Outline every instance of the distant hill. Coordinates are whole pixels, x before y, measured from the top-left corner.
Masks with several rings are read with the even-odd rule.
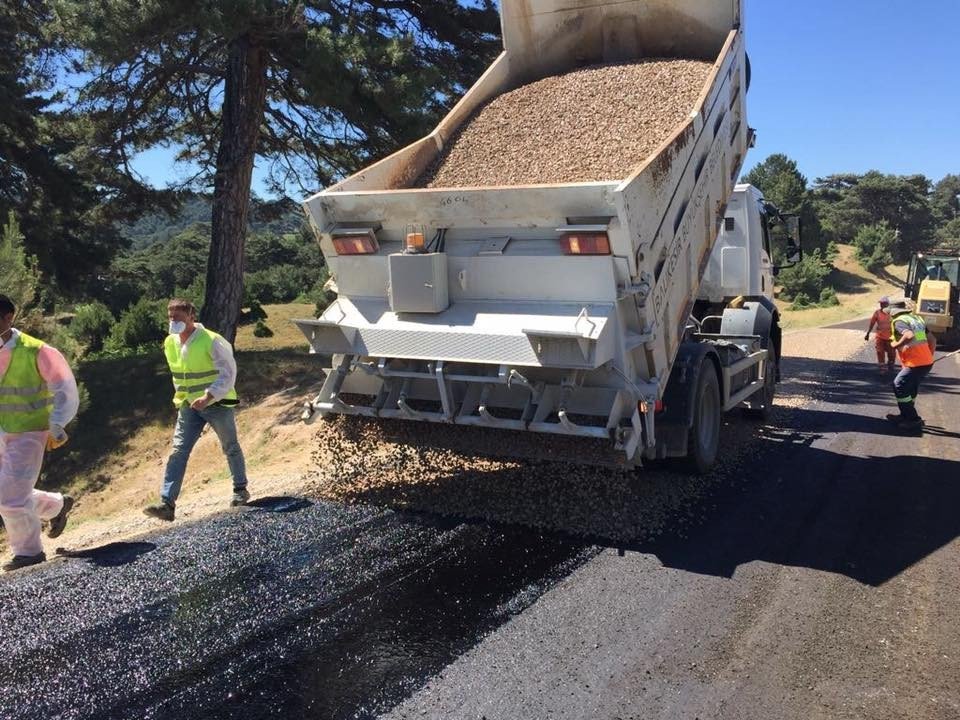
[[[161,211],[148,213],[134,222],[119,225],[120,233],[131,242],[130,249],[135,251],[144,249],[159,242],[166,242],[183,231],[198,223],[210,224],[212,200],[209,196],[194,194],[185,199],[176,213],[170,215]],[[303,213],[299,206],[291,201],[280,205],[255,204],[251,209],[250,229],[254,232],[270,232],[277,235],[297,232],[303,221]]]

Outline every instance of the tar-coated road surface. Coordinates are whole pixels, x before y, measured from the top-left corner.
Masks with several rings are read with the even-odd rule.
[[[921,436],[898,435],[883,417],[893,404],[865,346],[862,356],[849,363],[786,359],[784,376],[816,385],[818,400],[792,412],[789,429],[765,428],[736,479],[720,485],[698,510],[699,525],[623,551],[561,535],[290,498],[272,498],[214,519],[87,551],[0,579],[0,718],[524,718],[913,718],[960,719],[960,418],[960,362],[950,357],[927,379],[918,405],[928,424]]]

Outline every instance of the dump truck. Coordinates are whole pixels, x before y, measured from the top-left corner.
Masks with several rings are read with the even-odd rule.
[[[696,472],[709,470],[720,450],[721,413],[742,407],[763,414],[773,404],[780,352],[779,316],[773,303],[772,224],[784,224],[793,261],[799,254],[799,220],[779,214],[754,187],[735,184],[754,135],[745,118],[749,67],[745,52],[742,0],[501,0],[503,51],[430,135],[305,200],[304,206],[328,265],[337,299],[318,317],[295,320],[326,367],[322,389],[304,408],[304,421],[344,414],[455,426],[464,434],[483,426],[521,433],[529,440],[546,435],[588,439],[607,445],[611,462],[632,468],[654,459],[683,457]],[[510,90],[584,66],[643,61],[648,58],[695,58],[712,62],[697,101],[665,141],[627,174],[595,181],[468,187],[417,187],[417,183],[460,129],[484,104]],[[575,108],[586,134],[604,108]]]

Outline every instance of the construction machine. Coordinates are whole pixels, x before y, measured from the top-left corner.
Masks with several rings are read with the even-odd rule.
[[[945,346],[960,346],[960,249],[941,247],[930,251],[918,252],[910,258],[904,290],[905,295],[914,301],[917,313],[924,319],[928,330],[936,336],[939,343]]]
[[[773,301],[772,223],[784,223],[792,262],[800,258],[798,218],[779,215],[754,187],[735,184],[754,134],[746,119],[747,63],[741,0],[501,0],[503,51],[430,135],[307,199],[304,206],[327,262],[338,297],[319,317],[295,320],[324,364],[326,376],[319,394],[304,408],[304,421],[346,414],[455,427],[468,434],[483,426],[532,436],[591,439],[606,444],[612,461],[632,468],[651,458],[686,457],[695,471],[707,471],[721,451],[721,413],[743,407],[764,414],[773,404],[780,354],[779,316]],[[647,58],[710,58],[714,64],[695,104],[669,138],[627,175],[591,182],[475,187],[411,188],[464,123],[485,102],[513,88],[584,65]],[[586,133],[603,108],[590,108],[580,116]],[[404,252],[423,245],[423,236],[438,238],[427,252]]]

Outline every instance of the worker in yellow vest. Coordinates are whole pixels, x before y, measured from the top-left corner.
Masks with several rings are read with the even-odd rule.
[[[35,485],[39,476],[45,450],[59,447],[68,441],[64,428],[76,415],[80,403],[76,381],[68,363],[59,351],[13,327],[16,311],[14,302],[5,295],[0,295],[0,446],[0,511],[13,555],[2,567],[7,572],[46,561],[41,541],[41,521],[49,521],[47,535],[52,538],[62,534],[74,501],[67,495],[36,490]]]
[[[218,437],[232,476],[233,492],[230,506],[245,505],[249,499],[244,455],[238,441],[235,420],[235,407],[238,401],[235,386],[237,370],[231,346],[225,339],[196,321],[196,308],[188,300],[174,299],[168,303],[169,334],[164,343],[165,356],[171,371],[174,389],[173,402],[178,411],[171,454],[167,462],[161,492],[161,501],[144,509],[146,515],[166,521],[172,521],[190,453],[206,425],[211,425]]]
[[[891,346],[899,353],[902,369],[894,380],[893,386],[900,413],[887,414],[887,419],[896,423],[901,429],[914,430],[922,428],[923,420],[916,411],[915,402],[921,382],[931,370],[934,362],[934,339],[932,335],[928,337],[924,320],[913,312],[912,301],[901,299],[890,304],[892,341]]]

